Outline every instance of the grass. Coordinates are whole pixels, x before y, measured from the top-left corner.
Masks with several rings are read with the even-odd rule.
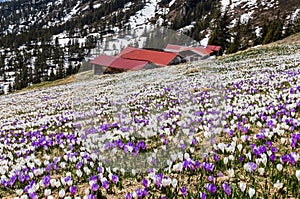
[[[61,79],[53,81],[47,81],[36,84],[34,84],[31,86],[25,88],[21,90],[16,91],[15,93],[22,93],[24,92],[37,90],[41,89],[45,89],[45,88],[57,86],[62,85],[68,84],[74,82],[76,79],[75,75],[71,75],[71,76]]]

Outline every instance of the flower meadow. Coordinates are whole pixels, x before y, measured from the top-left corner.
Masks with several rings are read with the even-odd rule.
[[[0,97],[0,198],[7,198],[175,198],[299,198],[300,191],[300,47],[295,45],[264,49],[259,49],[221,59],[215,62],[211,61],[174,66],[158,69],[92,77],[89,73],[78,74],[75,82],[63,85],[21,92]]]

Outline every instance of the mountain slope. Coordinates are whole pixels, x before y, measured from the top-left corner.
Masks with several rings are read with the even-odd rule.
[[[300,20],[299,16],[300,6],[296,0],[265,0],[261,1],[213,0],[111,0],[80,0],[76,1],[70,0],[19,0],[0,3],[0,81],[4,78],[6,90],[17,90],[32,84],[64,77],[76,73],[79,69],[83,60],[87,60],[101,53],[114,54],[129,45],[143,47],[149,40],[149,32],[163,26],[186,34],[204,46],[208,43],[222,46],[228,54],[253,46],[278,40],[300,30]]]

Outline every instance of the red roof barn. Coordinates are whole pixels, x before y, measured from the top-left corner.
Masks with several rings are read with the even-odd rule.
[[[223,52],[222,51],[222,47],[220,46],[211,45],[207,45],[206,48],[207,49],[213,51],[213,54],[217,55],[221,55]]]
[[[125,59],[118,57],[104,55],[100,55],[90,62],[93,64],[94,64],[94,74],[97,75],[105,73],[105,71],[108,67],[109,68],[117,69],[118,72],[129,70],[139,70],[145,68],[149,68],[148,65],[149,64],[147,61],[143,61],[135,60]]]
[[[140,60],[150,62],[156,65],[161,66],[165,66],[173,64],[176,64],[181,62],[181,58],[175,53],[169,52],[164,52],[152,50],[138,49],[129,49],[129,52],[125,53],[122,50],[121,55],[121,57],[127,59],[136,60]]]

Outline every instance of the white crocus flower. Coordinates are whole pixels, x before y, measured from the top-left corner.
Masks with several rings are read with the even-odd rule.
[[[281,165],[280,163],[276,165],[276,167],[278,171],[282,171],[283,168],[282,163]]]
[[[274,184],[274,188],[279,189],[281,189],[283,187],[283,183],[280,182],[280,180],[276,180],[278,181]]]
[[[59,197],[62,198],[65,196],[65,190],[63,189],[62,188],[59,192]]]
[[[132,169],[132,173],[134,177],[136,174],[136,170],[134,169]]]
[[[299,182],[300,182],[300,170],[297,170],[296,172],[296,176]]]
[[[258,171],[260,175],[263,175],[265,173],[265,169],[263,168],[259,168]]]
[[[56,184],[56,180],[55,179],[51,179],[50,182],[50,183],[53,188]]]
[[[162,186],[165,187],[169,186],[171,184],[172,180],[169,178],[163,178],[162,181]]]
[[[245,182],[241,182],[239,183],[239,187],[243,193],[244,191],[245,193],[246,187],[247,187]]]
[[[177,179],[173,179],[171,185],[172,183],[173,188],[177,188],[176,187],[178,183]]]
[[[223,160],[225,165],[227,165],[228,162],[228,158],[226,156]]]
[[[49,196],[51,193],[51,189],[45,189],[44,192],[44,196]]]
[[[252,198],[253,197],[255,193],[255,189],[251,188],[249,188],[248,194],[249,192],[249,197]]]
[[[16,189],[16,193],[19,197],[20,196],[23,194],[23,190],[22,189],[18,189],[17,191]]]
[[[232,169],[228,169],[228,173],[231,178],[234,178],[235,177],[234,170]]]
[[[242,144],[238,144],[237,147],[239,151],[240,152],[241,152],[243,147]]]

